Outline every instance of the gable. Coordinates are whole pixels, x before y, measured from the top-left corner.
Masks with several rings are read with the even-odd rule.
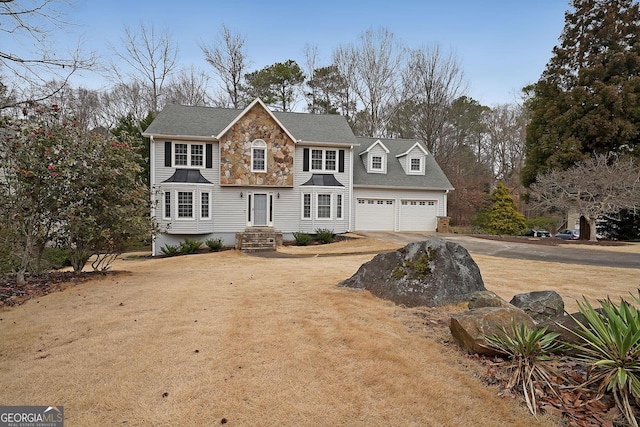
[[[295,142],[290,134],[262,103],[254,102],[251,107],[247,109],[219,134],[220,166],[220,185],[226,185],[293,186],[293,169]],[[252,150],[260,140],[264,143],[265,171],[253,171]],[[259,149],[263,144],[258,144]]]

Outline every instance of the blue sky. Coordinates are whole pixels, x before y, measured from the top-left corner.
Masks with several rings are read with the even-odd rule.
[[[68,20],[77,25],[66,29],[65,39],[70,42],[80,37],[85,49],[94,51],[104,60],[110,55],[107,44],[120,45],[124,26],[134,27],[142,23],[167,31],[178,45],[180,67],[194,66],[208,72],[213,70],[204,60],[199,45],[201,41],[211,45],[224,22],[233,32],[245,36],[248,57],[252,63],[251,70],[292,59],[303,65],[305,45],[317,45],[321,65],[329,65],[332,50],[340,44],[355,42],[360,34],[370,28],[386,27],[403,43],[412,49],[437,43],[442,49],[455,53],[464,71],[471,97],[488,106],[517,101],[521,87],[537,81],[551,55],[552,48],[556,45],[564,23],[564,12],[570,7],[566,0],[539,0],[535,1],[509,0],[425,0],[421,1],[395,0],[342,1],[330,0],[312,2],[280,0],[205,1],[89,0],[79,0],[68,15]],[[83,85],[98,87],[103,80],[94,75],[86,75]]]

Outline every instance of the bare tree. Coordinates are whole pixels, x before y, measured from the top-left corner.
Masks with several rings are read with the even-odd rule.
[[[446,143],[441,134],[448,117],[450,107],[453,101],[465,93],[466,87],[464,80],[464,74],[457,60],[453,54],[445,55],[438,45],[434,45],[411,51],[408,65],[403,76],[403,84],[405,91],[404,100],[414,108],[415,120],[417,127],[414,132],[416,136],[424,141],[436,158],[441,150],[445,149],[441,145]]]
[[[174,45],[167,31],[159,31],[152,25],[148,27],[141,23],[139,30],[135,31],[125,26],[122,50],[111,47],[117,57],[130,67],[123,72],[121,63],[112,63],[111,68],[119,83],[125,83],[136,81],[149,90],[148,109],[154,112],[159,111],[161,107],[160,103],[164,84],[172,74],[176,66],[176,61],[179,49]]]
[[[623,209],[634,210],[640,209],[640,166],[631,157],[621,158],[611,154],[599,154],[577,164],[573,167],[565,170],[554,169],[547,173],[538,175],[535,182],[531,187],[531,202],[534,208],[542,210],[559,210],[564,213],[575,212],[584,217],[589,226],[588,234],[591,240],[596,240],[596,221],[598,217],[605,214],[618,212]]]
[[[148,105],[146,101],[146,91],[141,82],[136,80],[131,82],[115,84],[109,91],[103,92],[100,98],[100,108],[99,113],[104,124],[108,128],[115,126],[120,118],[130,116],[136,121],[142,120],[149,112]]]
[[[92,67],[95,61],[92,55],[83,58],[79,47],[74,51],[62,55],[50,39],[55,33],[70,24],[64,20],[63,8],[57,7],[54,0],[2,0],[0,4],[0,32],[3,36],[0,51],[0,68],[4,82],[0,85],[3,89],[0,94],[0,110],[19,106],[29,102],[33,103],[41,102],[61,90],[76,71]],[[42,87],[49,81],[57,81],[59,86],[48,86],[48,91],[38,91],[36,97],[33,88]]]
[[[208,46],[203,43],[199,44],[205,56],[205,60],[214,67],[216,73],[222,82],[223,87],[228,95],[233,108],[240,108],[243,102],[241,87],[242,79],[246,72],[249,65],[246,52],[244,37],[238,34],[234,34],[226,25],[223,25],[218,39],[214,45]]]
[[[334,52],[334,62],[341,71],[345,71],[343,76],[357,96],[367,120],[367,126],[366,133],[370,136],[383,136],[387,125],[391,118],[387,106],[394,103],[400,87],[400,71],[403,61],[403,49],[389,30],[382,28],[375,31],[371,29],[364,32],[360,37],[358,43],[340,47]],[[349,69],[351,64],[353,64],[353,69]]]
[[[487,134],[483,141],[482,156],[488,164],[492,165],[494,176],[494,182],[501,181],[507,182],[510,187],[517,186],[520,178],[520,173],[524,163],[526,129],[527,121],[522,106],[511,104],[503,104],[495,106],[489,110],[484,112]]]
[[[189,68],[181,70],[176,77],[171,80],[167,86],[164,96],[165,103],[180,104],[194,106],[204,106],[209,105],[209,100],[208,89],[209,79],[207,75],[200,71],[196,71],[193,66]]]

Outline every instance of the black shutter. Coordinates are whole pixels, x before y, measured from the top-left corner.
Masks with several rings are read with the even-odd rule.
[[[171,167],[172,165],[172,142],[170,141],[166,141],[165,144],[165,167]]]
[[[309,171],[309,150],[308,148],[304,148],[303,151],[303,171]]]
[[[205,163],[206,168],[212,168],[212,160],[213,162],[212,155],[212,144],[206,144],[206,165]]]
[[[345,167],[344,161],[345,163],[345,150],[339,150],[339,172],[344,172],[345,170],[344,165]]]

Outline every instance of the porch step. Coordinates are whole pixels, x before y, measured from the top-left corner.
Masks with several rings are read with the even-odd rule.
[[[282,244],[282,232],[277,231],[270,227],[251,227],[244,230],[244,232],[236,233],[236,249],[241,250],[244,252],[267,251],[275,251],[277,246]]]

